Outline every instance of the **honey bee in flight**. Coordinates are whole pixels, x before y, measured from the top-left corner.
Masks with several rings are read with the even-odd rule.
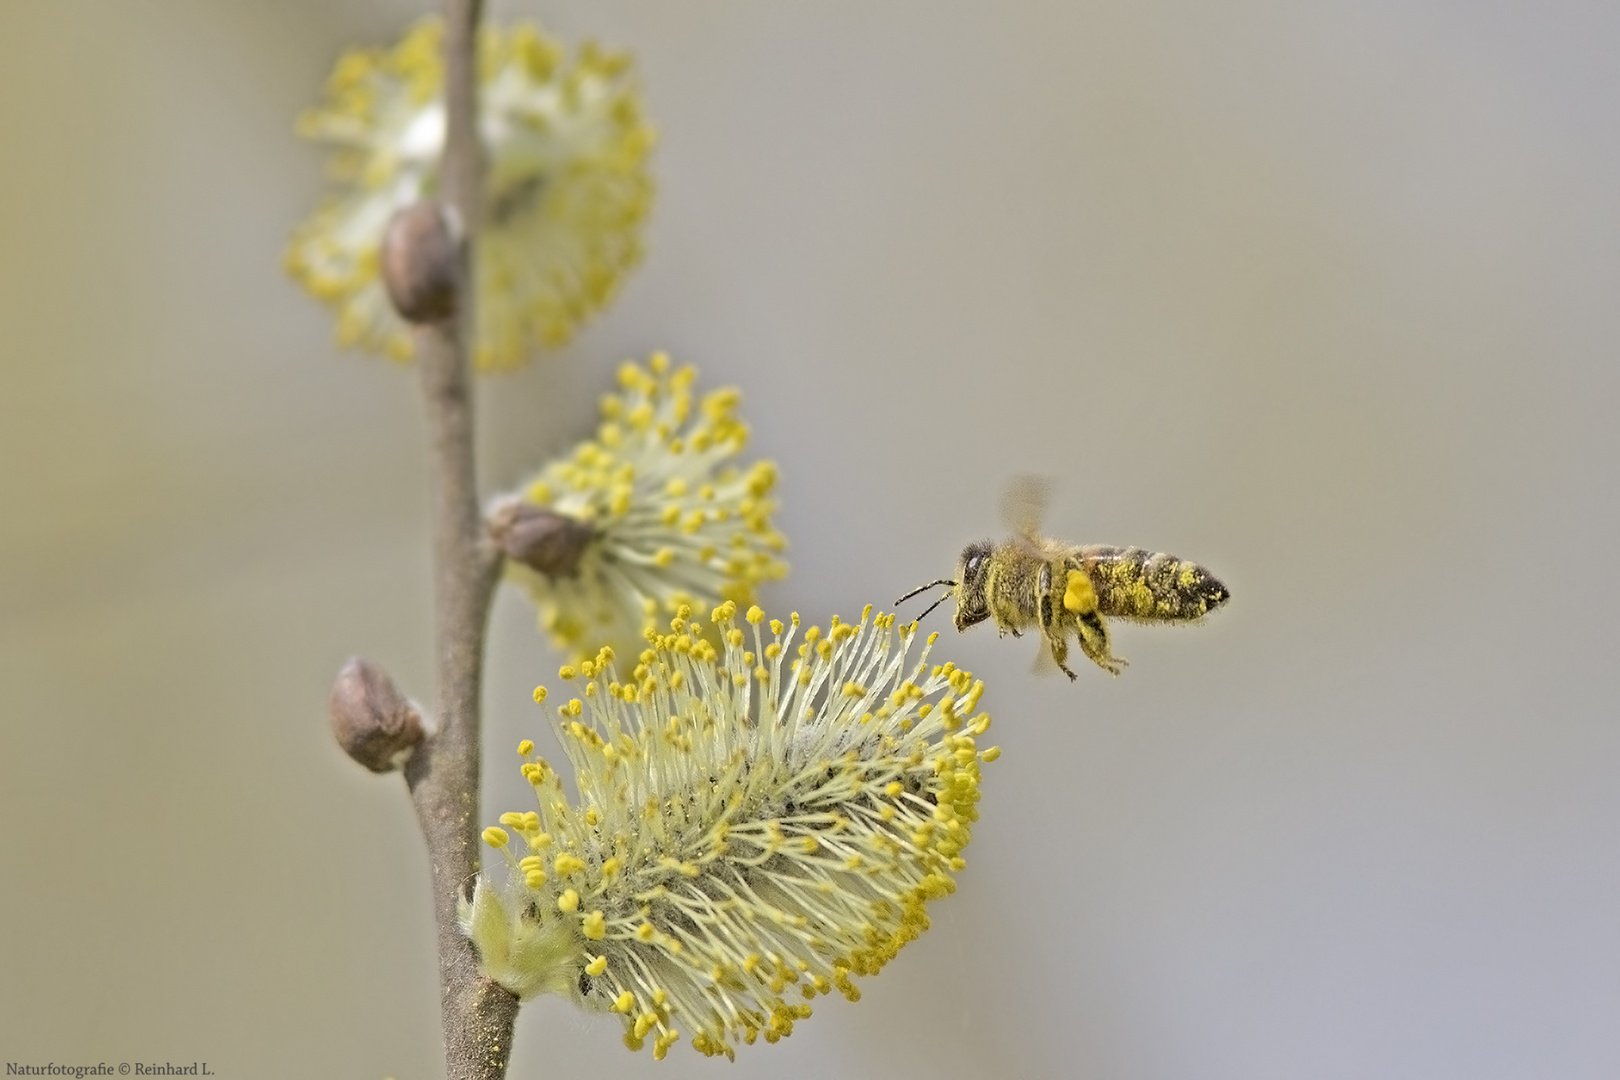
[[[1116,677],[1128,661],[1112,654],[1106,617],[1149,623],[1196,623],[1229,600],[1230,592],[1208,569],[1168,554],[1104,545],[1071,545],[1037,534],[1048,499],[1049,485],[1039,478],[1026,477],[1013,481],[1002,499],[1002,517],[1014,535],[1000,544],[982,540],[965,546],[958,560],[955,580],[939,579],[903,595],[895,605],[937,586],[951,586],[919,619],[948,599],[956,599],[955,625],[959,632],[992,617],[1003,635],[1039,626],[1055,664],[1073,681],[1078,677],[1066,664],[1069,635],[1076,635],[1086,656]]]

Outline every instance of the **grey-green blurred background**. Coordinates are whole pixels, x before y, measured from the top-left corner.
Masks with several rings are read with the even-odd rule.
[[[1059,478],[1049,531],[1071,540],[1149,545],[1208,563],[1232,586],[1234,602],[1200,630],[1119,629],[1123,678],[1035,679],[1032,642],[948,633],[939,651],[983,675],[1000,745],[959,892],[856,1006],[828,998],[788,1042],[713,1064],[680,1045],[662,1065],[621,1049],[616,1022],[543,1000],[522,1011],[513,1075],[1216,1078],[1620,1076],[1620,734],[1614,677],[1620,317],[1620,8],[1607,2],[857,2],[515,0],[493,10],[635,49],[661,139],[649,258],[609,313],[565,351],[481,388],[486,491],[495,491],[587,431],[614,363],[661,347],[744,389],[757,452],[777,457],[794,572],[765,601],[822,621],[949,572],[961,543],[998,532],[997,491],[1020,471]],[[280,273],[283,238],[321,193],[321,155],[291,133],[342,47],[396,37],[414,4],[7,0],[0,12],[0,858],[0,1060],[206,1061],[220,1077],[432,1078],[441,1068],[426,867],[401,783],[361,773],[329,743],[324,696],[343,658],[363,651],[427,699],[431,662],[421,422],[409,371],[331,347],[329,318]],[[557,666],[518,596],[503,593],[493,616],[485,818],[525,804],[511,744],[546,732],[527,692]]]

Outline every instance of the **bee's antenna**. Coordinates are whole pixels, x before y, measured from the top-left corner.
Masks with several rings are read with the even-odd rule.
[[[940,579],[914,589],[905,594],[895,601],[895,607],[913,597],[930,589],[940,585],[956,586],[957,582],[947,579]]]
[[[951,596],[950,592],[941,595],[938,599],[920,614],[915,621],[919,622]]]

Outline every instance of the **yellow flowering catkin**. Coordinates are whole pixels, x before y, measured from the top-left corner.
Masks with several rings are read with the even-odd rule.
[[[480,952],[484,973],[524,999],[544,991],[564,994],[586,1008],[620,1015],[632,1050],[651,1038],[657,1058],[685,1033],[700,1053],[734,1055],[735,1042],[776,1041],[811,1013],[808,1001],[835,988],[852,1001],[860,997],[854,978],[873,975],[928,926],[926,903],[952,893],[978,811],[981,756],[974,742],[990,719],[971,710],[983,688],[966,670],[928,664],[933,636],[912,660],[917,628],[867,608],[859,623],[810,628],[804,637],[829,643],[792,660],[799,618],[766,627],[757,607],[738,628],[734,603],[711,612],[721,648],[694,634],[702,625],[681,608],[666,634],[651,630],[634,679],[626,679],[608,652],[569,673],[606,691],[586,695],[583,713],[557,709],[553,727],[575,770],[581,803],[570,805],[554,769],[528,754],[523,768],[535,790],[538,810],[502,816],[506,875],[481,878],[461,922]],[[524,867],[546,861],[554,872],[539,879]]]

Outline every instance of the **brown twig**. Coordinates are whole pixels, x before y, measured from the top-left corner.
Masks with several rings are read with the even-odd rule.
[[[438,730],[410,757],[405,774],[429,856],[437,933],[447,1076],[452,1080],[500,1080],[506,1075],[518,999],[479,974],[477,954],[457,925],[457,897],[468,895],[481,863],[477,829],[480,769],[480,684],[487,622],[501,557],[486,537],[478,504],[468,355],[474,324],[471,251],[476,239],[483,162],[476,124],[476,46],[481,0],[444,0],[447,131],[441,174],[442,199],[452,225],[459,222],[464,240],[458,251],[454,302],[445,317],[417,326],[415,340],[429,438],[432,504],[436,647],[439,689]]]

